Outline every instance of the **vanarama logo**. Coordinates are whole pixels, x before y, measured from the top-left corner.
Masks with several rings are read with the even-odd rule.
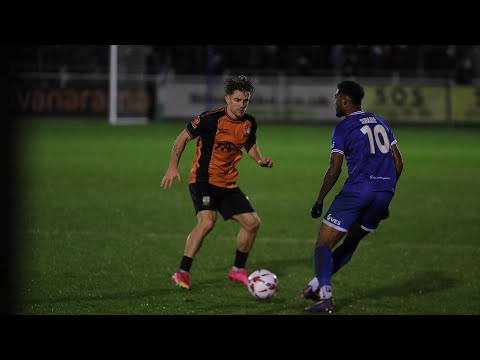
[[[341,221],[337,220],[338,219],[333,218],[331,214],[328,214],[327,219],[327,221],[331,222],[336,225],[340,226],[341,225]]]

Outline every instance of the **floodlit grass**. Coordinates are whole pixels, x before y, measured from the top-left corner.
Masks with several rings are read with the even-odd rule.
[[[227,275],[234,258],[238,224],[218,217],[216,228],[208,236],[192,267],[192,290],[188,291],[174,287],[170,280],[182,257],[186,237],[196,222],[188,190],[188,174],[196,143],[189,143],[179,165],[183,181],[164,191],[159,185],[167,167],[173,141],[185,123],[156,123],[143,126],[110,126],[105,121],[53,120],[22,121],[16,132],[15,172],[16,210],[17,275],[15,313],[20,314],[126,314],[177,315],[196,314],[300,315],[308,302],[299,298],[299,292],[313,276],[313,249],[320,221],[311,218],[309,210],[318,193],[329,159],[331,125],[273,125],[260,123],[257,135],[261,152],[273,158],[275,165],[272,169],[261,168],[247,156],[239,163],[239,185],[250,198],[262,220],[262,225],[248,261],[248,269],[266,268],[276,273],[280,281],[277,296],[267,301],[254,300],[245,287],[230,281]],[[405,168],[390,210],[390,218],[381,224],[378,231],[363,240],[349,264],[332,278],[337,315],[364,314],[480,314],[480,129],[393,127],[405,162]],[[345,180],[345,167],[341,177],[325,201],[329,204]]]

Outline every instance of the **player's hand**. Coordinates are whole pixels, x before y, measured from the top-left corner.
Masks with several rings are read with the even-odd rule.
[[[168,186],[170,188],[175,178],[175,177],[179,180],[177,181],[181,181],[181,177],[179,172],[178,169],[171,169],[169,168],[166,172],[165,176],[163,178],[161,184],[161,188],[162,186],[165,190],[167,187]]]
[[[322,213],[323,206],[323,202],[321,203],[319,203],[315,202],[312,206],[311,210],[311,214],[312,218],[316,218],[315,219],[320,217]]]
[[[273,168],[273,162],[271,158],[267,157],[262,157],[259,161],[258,159],[258,164],[263,167]]]

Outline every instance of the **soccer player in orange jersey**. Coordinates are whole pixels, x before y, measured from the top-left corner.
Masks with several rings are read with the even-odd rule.
[[[188,124],[179,135],[174,143],[168,168],[160,185],[165,189],[170,188],[175,178],[182,180],[178,168],[179,161],[187,143],[194,138],[198,138],[189,178],[189,188],[198,222],[188,236],[179,269],[171,278],[176,285],[190,290],[190,270],[194,258],[200,249],[204,239],[215,226],[218,211],[225,220],[232,219],[241,225],[236,241],[236,253],[234,263],[228,274],[230,279],[248,285],[248,272],[246,268],[247,258],[255,240],[261,222],[249,199],[237,185],[238,171],[236,167],[243,155],[243,149],[260,167],[272,168],[273,162],[270,157],[262,156],[259,150],[256,137],[257,124],[255,118],[246,112],[254,87],[251,81],[244,75],[231,75],[225,81],[225,94],[226,107],[203,113]]]

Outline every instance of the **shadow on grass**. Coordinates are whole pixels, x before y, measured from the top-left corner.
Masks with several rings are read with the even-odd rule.
[[[406,280],[402,283],[395,282],[390,285],[378,288],[371,289],[359,295],[355,295],[348,298],[342,299],[341,303],[345,306],[354,303],[359,300],[366,299],[375,299],[375,300],[387,297],[404,297],[414,295],[420,296],[429,293],[440,291],[454,287],[458,281],[450,276],[444,271],[429,271],[420,273],[410,280]],[[343,306],[340,304],[336,304],[335,309],[340,310]]]

